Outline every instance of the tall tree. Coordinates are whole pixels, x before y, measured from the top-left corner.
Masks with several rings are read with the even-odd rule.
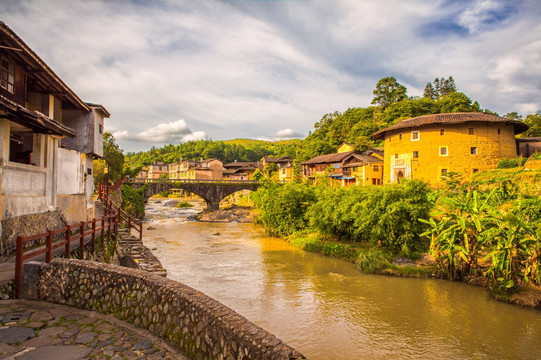
[[[407,99],[406,91],[407,92],[406,87],[398,83],[394,77],[387,77],[379,80],[376,86],[376,88],[373,92],[374,98],[371,103],[380,106],[385,109],[392,104]]]
[[[124,164],[124,155],[118,144],[117,145],[113,135],[106,131],[103,135],[103,155],[104,159],[94,160],[94,182],[97,183],[105,182],[109,181],[114,182],[121,178]]]
[[[431,99],[436,100],[444,96],[448,95],[457,91],[456,85],[454,80],[452,76],[449,76],[448,80],[442,77],[440,78],[435,78],[432,83],[427,83],[425,87],[424,93],[423,97]]]
[[[433,86],[431,82],[428,82],[425,87],[423,95],[424,98],[427,98],[432,100],[436,100],[437,98],[434,87]]]

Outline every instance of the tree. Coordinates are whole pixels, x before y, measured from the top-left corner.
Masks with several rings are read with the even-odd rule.
[[[407,91],[406,87],[398,83],[394,77],[387,77],[379,80],[376,86],[376,88],[373,92],[374,98],[371,103],[380,106],[385,109],[390,105],[403,100],[407,99],[406,91]]]
[[[503,116],[505,118],[510,120],[523,121],[522,115],[518,114],[518,112],[510,112]]]
[[[456,85],[454,80],[451,75],[448,79],[442,78],[444,77],[439,78],[435,78],[431,84],[430,82],[426,84],[424,92],[423,97],[431,99],[436,100],[442,97],[450,94],[457,91]]]
[[[117,145],[113,135],[106,131],[103,135],[103,154],[104,159],[96,160],[94,162],[94,181],[97,185],[102,182],[117,182],[122,176],[124,161],[124,155],[118,144]]]
[[[265,167],[264,171],[265,175],[270,178],[279,170],[278,165],[275,163],[270,163]]]
[[[263,176],[262,172],[258,169],[256,169],[253,174],[252,179],[256,181],[262,180],[261,179]]]
[[[536,114],[532,114],[527,116],[524,120],[524,123],[531,127],[525,132],[521,134],[520,133],[520,137],[541,137],[541,112],[537,112]]]

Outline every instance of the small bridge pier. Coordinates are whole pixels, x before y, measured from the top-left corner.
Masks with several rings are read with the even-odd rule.
[[[152,196],[161,192],[170,190],[174,188],[179,188],[197,195],[204,199],[207,205],[207,210],[219,210],[219,204],[224,198],[238,191],[247,190],[255,191],[261,184],[255,181],[227,180],[184,180],[162,179],[147,179],[143,180],[133,180],[127,181],[124,183],[138,189],[143,187],[146,183],[146,189],[144,195],[145,202]]]

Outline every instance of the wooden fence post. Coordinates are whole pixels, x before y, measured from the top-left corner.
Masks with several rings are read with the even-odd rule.
[[[47,246],[46,258],[46,262],[49,263],[51,262],[52,256],[52,230],[49,230],[48,233],[47,239],[47,243],[46,248]]]
[[[23,254],[23,239],[22,235],[17,237],[16,252],[16,263],[15,270],[16,292],[16,299],[20,298],[21,289],[22,281],[23,259],[22,260]]]
[[[94,255],[95,251],[96,232],[96,218],[93,218],[92,225],[92,235],[91,233],[92,241],[92,252]]]
[[[65,249],[66,255],[69,260],[70,257],[70,251],[71,233],[71,226],[69,225],[67,226],[66,235],[66,242]]]
[[[82,221],[80,227],[80,243],[81,259],[84,260],[84,246],[85,240],[84,242],[85,225],[84,221]]]

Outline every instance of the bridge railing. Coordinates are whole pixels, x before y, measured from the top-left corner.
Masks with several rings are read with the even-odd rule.
[[[252,180],[226,180],[220,179],[216,180],[198,179],[130,179],[125,182],[136,183],[140,182],[145,183],[196,183],[217,184],[258,184],[260,181]]]

